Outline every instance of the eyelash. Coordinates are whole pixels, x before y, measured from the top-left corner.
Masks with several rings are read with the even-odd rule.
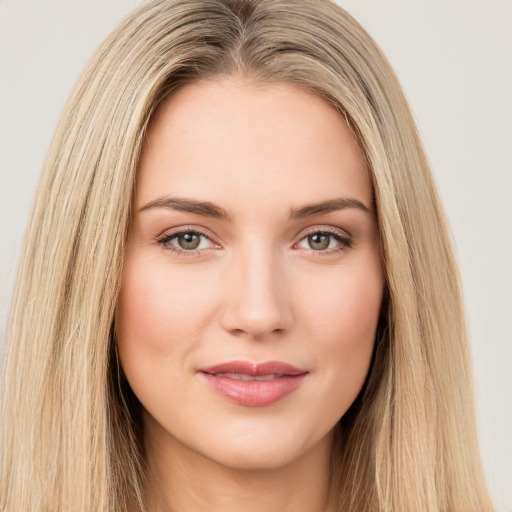
[[[200,256],[203,250],[184,250],[178,247],[169,244],[171,240],[183,234],[194,234],[202,236],[211,241],[210,236],[197,228],[191,229],[182,229],[169,234],[167,234],[158,239],[157,242],[163,248],[172,252],[180,256],[191,257]],[[327,229],[317,229],[306,232],[299,242],[312,235],[317,234],[327,235],[332,237],[340,243],[340,247],[336,249],[317,251],[311,249],[310,251],[316,256],[322,257],[331,256],[345,251],[352,247],[352,240],[350,236],[342,234],[336,231]]]

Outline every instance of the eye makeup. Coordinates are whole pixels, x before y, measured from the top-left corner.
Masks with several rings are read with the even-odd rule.
[[[316,256],[323,257],[338,254],[349,249],[352,245],[352,240],[350,235],[337,230],[324,228],[322,229],[316,228],[308,231],[303,236],[294,246],[295,247],[305,239],[310,246],[308,250]],[[206,248],[198,249],[187,249],[173,243],[174,240],[178,240],[184,236],[195,237],[199,239],[199,247],[201,244],[201,239],[203,239],[211,241],[211,237],[197,228],[185,228],[165,234],[157,239],[157,243],[165,250],[169,251],[179,256],[190,257],[195,257],[202,254]],[[327,247],[322,248],[330,250],[317,250],[311,247],[311,243],[320,245],[325,244],[325,241],[329,241]],[[333,239],[338,245],[338,247],[328,249]],[[217,243],[216,248],[220,247]]]

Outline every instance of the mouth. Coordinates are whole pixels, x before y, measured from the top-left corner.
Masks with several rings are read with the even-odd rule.
[[[261,407],[268,406],[280,400],[297,389],[301,384],[308,371],[283,362],[275,361],[270,361],[258,364],[244,361],[232,361],[222,364],[200,369],[199,372],[211,389],[218,394],[240,405],[252,407]]]

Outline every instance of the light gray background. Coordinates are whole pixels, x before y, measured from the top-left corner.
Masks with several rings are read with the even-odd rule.
[[[511,324],[512,304],[512,1],[506,0],[338,0],[372,34],[389,58],[404,87],[424,140],[452,227],[463,278],[473,353],[479,433],[484,464],[491,493],[498,512],[512,512],[512,328]],[[42,162],[59,114],[74,82],[92,51],[121,18],[140,2],[136,0],[0,0],[0,348],[5,336],[5,322],[22,236]]]

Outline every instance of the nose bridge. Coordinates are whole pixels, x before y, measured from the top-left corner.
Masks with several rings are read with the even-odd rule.
[[[273,332],[288,329],[292,318],[282,264],[278,253],[268,240],[257,239],[253,238],[234,250],[231,259],[228,264],[227,273],[230,284],[223,318],[224,328],[230,331],[244,332],[253,337],[262,337]]]

